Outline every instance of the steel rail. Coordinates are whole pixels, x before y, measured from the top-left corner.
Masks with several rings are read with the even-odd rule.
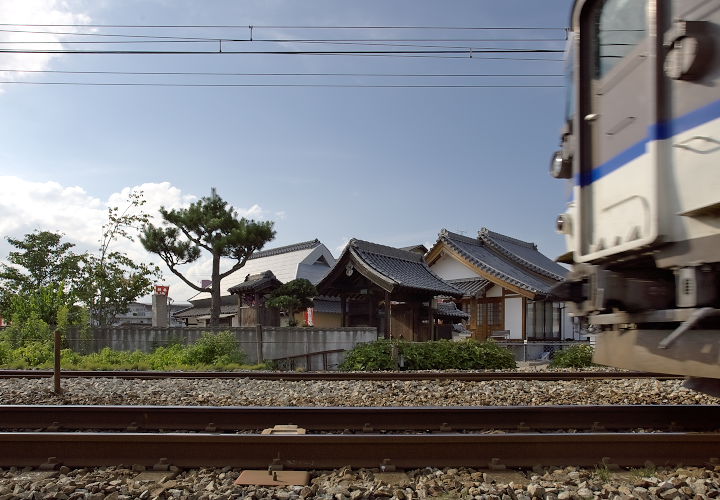
[[[400,468],[461,466],[482,467],[503,465],[507,467],[558,466],[566,465],[587,466],[610,463],[626,467],[640,466],[650,461],[656,464],[700,465],[717,461],[720,444],[720,433],[671,433],[513,434],[470,434],[390,435],[377,434],[361,435],[284,435],[149,434],[127,433],[109,434],[85,433],[0,433],[0,466],[39,466],[44,463],[62,464],[70,467],[138,464],[148,466],[158,463],[167,463],[179,467],[211,467],[224,466],[267,469],[273,461],[291,469],[335,468],[340,466],[367,467],[395,466]]]
[[[229,432],[265,429],[278,424],[294,424],[311,431],[347,431],[358,432],[397,431],[415,431],[432,432],[501,430],[506,431],[543,431],[572,429],[582,431],[623,431],[641,429],[684,431],[715,431],[720,429],[720,405],[627,405],[619,406],[591,405],[460,407],[223,407],[181,406],[111,406],[9,405],[0,407],[0,430],[39,429],[46,431],[108,430],[157,431],[198,431]]]
[[[560,372],[546,371],[524,372],[493,372],[447,371],[407,372],[403,371],[381,372],[285,372],[279,371],[199,372],[125,371],[62,371],[61,378],[117,378],[130,379],[203,378],[244,378],[262,380],[279,380],[290,381],[313,380],[403,380],[433,380],[486,381],[495,380],[546,380],[550,381],[592,379],[629,379],[644,378],[667,379],[682,379],[682,376],[642,372]],[[54,375],[51,370],[0,370],[0,378],[48,378]]]

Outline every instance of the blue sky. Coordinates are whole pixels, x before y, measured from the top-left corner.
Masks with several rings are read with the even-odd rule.
[[[554,218],[565,209],[568,186],[549,177],[547,167],[562,125],[564,90],[560,88],[463,88],[187,87],[36,85],[0,83],[0,180],[2,192],[13,191],[12,201],[0,202],[0,237],[19,236],[35,229],[62,230],[82,247],[96,240],[98,214],[126,189],[144,185],[152,206],[179,206],[209,193],[211,187],[243,213],[274,221],[278,236],[268,247],[318,238],[335,253],[352,237],[390,245],[432,244],[441,228],[473,235],[482,227],[536,243],[551,258],[564,252],[563,238],[554,232]],[[567,27],[572,0],[436,0],[357,1],[283,0],[193,0],[5,0],[0,6],[2,22],[19,24],[333,26],[554,27]],[[61,71],[451,74],[560,74],[563,62],[503,60],[474,58],[263,55],[48,55],[0,54],[0,69],[33,69]],[[234,77],[0,72],[0,81],[55,82],[369,84],[494,84],[563,85],[562,77],[449,78],[389,77]],[[253,38],[460,38],[561,37],[563,31],[303,30],[288,28],[255,28]],[[174,36],[247,37],[248,29],[184,29],[171,30]],[[227,49],[326,50],[330,47],[314,44],[226,44]],[[159,28],[94,28],[95,33],[171,34]],[[563,48],[563,42],[516,42],[504,47]],[[0,32],[0,40],[40,40],[39,35]],[[387,46],[333,46],[332,50],[391,49]],[[453,46],[498,46],[497,42],[449,42]],[[562,59],[561,54],[534,54],[527,57]],[[55,35],[59,41],[80,40],[79,36]],[[0,244],[0,259],[7,254],[8,246]],[[62,29],[90,32],[88,27]],[[137,247],[130,254],[143,259]],[[202,269],[192,271],[199,280]]]

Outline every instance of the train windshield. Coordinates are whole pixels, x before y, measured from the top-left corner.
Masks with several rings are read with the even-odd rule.
[[[596,77],[601,78],[606,74],[634,48],[646,35],[646,18],[647,2],[636,0],[606,0],[602,6],[596,21],[595,34],[597,42],[596,67]]]

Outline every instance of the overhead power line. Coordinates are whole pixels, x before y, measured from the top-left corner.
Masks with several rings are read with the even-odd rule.
[[[117,86],[140,87],[253,87],[311,87],[334,88],[563,88],[563,85],[524,85],[510,84],[506,85],[500,84],[426,84],[314,84],[270,83],[264,84],[216,83],[145,83],[123,82],[50,82],[8,81],[0,81],[0,84],[49,85],[90,86]]]
[[[386,29],[397,30],[438,30],[459,31],[463,30],[476,31],[566,31],[568,27],[544,27],[530,26],[526,27],[516,26],[478,26],[468,27],[446,26],[378,26],[370,25],[364,26],[338,25],[334,26],[330,25],[256,25],[252,24],[238,25],[149,25],[127,24],[50,24],[28,23],[0,23],[0,26],[33,27],[69,27],[80,28],[84,27],[99,28],[167,28],[172,29],[179,28],[224,29],[325,29],[382,30]]]
[[[435,77],[448,78],[499,77],[564,77],[562,73],[462,73],[345,73],[336,73],[330,72],[314,73],[280,72],[253,73],[249,72],[182,72],[160,71],[84,71],[5,69],[0,68],[0,72],[31,73],[87,74],[128,75],[203,76],[305,76],[314,77],[318,76],[325,77],[414,77],[431,78]]]
[[[232,50],[225,50],[220,47],[216,50],[105,50],[38,49],[0,49],[0,53],[45,54],[87,54],[120,55],[207,55],[211,54],[242,55],[317,55],[340,56],[400,56],[404,57],[423,56],[458,56],[467,57],[480,56],[487,54],[563,54],[564,50],[550,49],[447,49],[425,50],[363,50],[335,51],[269,50],[248,51]]]

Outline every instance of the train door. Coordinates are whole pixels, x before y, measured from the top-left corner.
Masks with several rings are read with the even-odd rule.
[[[579,112],[581,151],[579,183],[581,245],[576,260],[587,261],[624,251],[654,241],[658,229],[655,222],[657,191],[655,167],[648,134],[655,122],[654,115],[656,96],[653,39],[650,35],[656,0],[587,0],[580,14],[581,25],[579,88],[581,103]]]

